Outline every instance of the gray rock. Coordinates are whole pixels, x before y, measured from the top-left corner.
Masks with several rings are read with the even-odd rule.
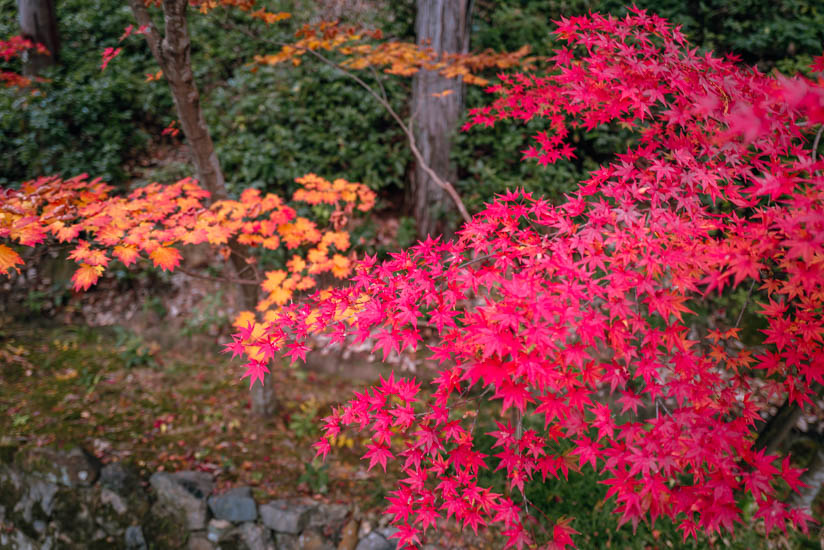
[[[54,503],[54,498],[58,490],[58,486],[53,483],[34,478],[29,478],[29,490],[25,498],[30,500],[32,504],[38,503],[42,511],[47,517],[51,515]],[[25,521],[31,521],[31,510],[29,507],[24,514]]]
[[[209,507],[216,518],[238,523],[247,522],[254,522],[257,518],[257,509],[249,487],[237,487],[226,492],[220,495],[210,497],[208,500]]]
[[[335,550],[335,547],[318,532],[312,529],[307,529],[298,536],[297,544],[298,550]]]
[[[141,526],[129,526],[125,532],[125,546],[127,550],[147,550],[147,546]]]
[[[215,550],[215,545],[207,539],[205,534],[201,533],[193,533],[188,540],[188,550]]]
[[[45,479],[50,482],[59,484],[69,487],[91,487],[98,479],[102,465],[96,457],[83,449],[76,447],[66,451],[44,447],[31,450],[24,459],[22,464],[25,470]]]
[[[338,532],[343,526],[350,510],[348,506],[341,504],[328,504],[320,503],[312,512],[307,527],[317,529],[324,532],[328,527],[332,531]]]
[[[209,521],[207,532],[207,538],[212,542],[216,543],[221,540],[226,533],[231,530],[233,526],[229,521],[221,519],[213,519]]]
[[[391,526],[386,527],[377,528],[376,532],[385,538],[389,543],[393,549],[397,548],[399,540],[390,537],[399,531],[399,529]]]
[[[298,550],[298,536],[290,534],[282,533],[275,533],[274,535],[276,546],[278,550]]]
[[[203,472],[184,471],[173,474],[169,474],[165,472],[157,472],[151,476],[150,483],[156,492],[160,502],[173,509],[179,510],[185,515],[188,530],[200,530],[206,528],[207,510],[207,499],[213,488],[212,476]]]
[[[104,465],[100,472],[100,485],[105,488],[121,496],[127,496],[139,487],[139,480],[134,471],[119,462]]]
[[[356,547],[356,550],[393,550],[396,546],[378,533],[373,531],[359,541]]]
[[[240,525],[235,530],[240,536],[241,539],[248,550],[275,550],[275,545],[268,529],[263,526],[256,523],[247,522]]]
[[[128,510],[127,504],[123,500],[120,495],[111,490],[103,487],[100,492],[100,500],[102,504],[110,506],[118,515],[125,515]]]
[[[260,506],[260,513],[263,523],[268,527],[278,533],[294,534],[298,534],[304,530],[308,524],[311,513],[315,507],[313,505],[293,500],[278,499]]]
[[[41,545],[25,535],[21,530],[14,530],[10,533],[0,532],[0,548],[9,548],[15,550],[42,550]]]

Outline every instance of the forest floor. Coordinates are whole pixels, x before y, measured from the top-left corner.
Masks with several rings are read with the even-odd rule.
[[[353,432],[339,439],[340,444],[324,464],[314,459],[312,445],[319,435],[320,419],[354,391],[360,391],[388,367],[377,365],[351,372],[331,372],[311,366],[284,366],[273,371],[278,410],[270,419],[259,419],[251,415],[248,385],[240,380],[241,362],[220,353],[219,346],[183,336],[172,349],[161,348],[156,342],[122,328],[4,321],[0,325],[0,439],[31,446],[82,445],[104,462],[125,461],[135,466],[144,477],[155,471],[201,470],[214,474],[219,490],[238,485],[250,485],[258,500],[300,496],[355,506],[358,516],[377,519],[399,471],[368,470],[361,459],[366,444]],[[595,476],[570,474],[570,481],[533,485],[531,500],[543,500],[556,515],[577,517],[579,548],[706,548],[708,543],[719,548],[818,548],[818,539],[776,534],[766,539],[758,525],[738,529],[735,538],[723,537],[683,544],[671,525],[640,526],[636,533],[627,525],[619,528]],[[493,533],[475,535],[443,529],[437,535],[450,548],[495,548],[500,542]]]
[[[279,365],[273,368],[273,386],[279,404],[273,417],[261,420],[251,414],[248,383],[242,380],[242,362],[221,353],[221,345],[230,342],[233,292],[220,284],[152,270],[120,273],[113,270],[90,292],[79,294],[67,292],[65,262],[56,258],[32,258],[22,276],[0,287],[0,366],[0,447],[7,438],[25,446],[82,445],[104,462],[125,461],[132,464],[145,476],[156,471],[202,470],[214,474],[219,490],[237,485],[250,485],[258,500],[300,496],[352,506],[360,517],[379,520],[385,500],[400,472],[397,463],[390,463],[388,472],[367,469],[365,440],[357,433],[346,433],[325,463],[315,460],[312,445],[319,436],[321,419],[350,396],[392,370],[392,366],[370,361],[367,352],[313,352],[306,365]],[[793,533],[764,536],[761,521],[737,528],[735,538],[724,535],[683,543],[675,525],[663,519],[654,525],[620,526],[597,474],[587,467],[581,473],[571,472],[568,480],[535,480],[526,486],[527,497],[552,521],[573,516],[578,548],[691,549],[708,548],[769,549],[822,548],[816,527],[808,538]],[[442,547],[460,549],[499,548],[501,539],[481,529],[480,536],[457,530],[451,521],[437,529]],[[478,414],[478,442],[493,470],[497,460],[490,436],[500,407],[484,402]],[[395,373],[426,381],[432,374],[415,359],[394,366]],[[507,490],[490,470],[480,481],[500,493]],[[194,249],[185,256],[192,268],[209,262]],[[824,494],[813,507],[817,518],[824,518]],[[815,451],[794,446],[794,457]]]
[[[312,444],[319,435],[319,422],[343,397],[363,388],[364,379],[310,372],[298,366],[275,369],[274,382],[279,409],[271,418],[261,419],[251,415],[248,384],[239,378],[243,370],[239,360],[232,361],[216,347],[195,343],[190,350],[185,344],[171,350],[161,350],[157,344],[120,328],[13,323],[0,325],[0,434],[39,445],[76,443],[84,445],[105,461],[128,460],[145,471],[194,469],[212,472],[223,485],[253,485],[262,497],[294,496],[296,492],[333,498],[340,495],[377,506],[384,496],[383,475],[368,473],[358,457],[363,454],[361,442],[349,437],[342,439],[333,459],[322,465],[313,459]]]

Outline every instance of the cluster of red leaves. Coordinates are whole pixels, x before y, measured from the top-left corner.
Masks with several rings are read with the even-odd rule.
[[[31,41],[20,36],[13,36],[5,40],[0,40],[0,57],[3,61],[8,62],[12,59],[17,57],[23,52],[29,50],[34,50],[38,53],[43,54],[49,54],[48,50],[41,44],[36,44]],[[7,87],[28,87],[32,80],[14,72],[0,69],[0,82]]]
[[[529,480],[559,476],[588,465],[600,474],[622,523],[670,517],[686,537],[732,529],[743,518],[738,498],[748,492],[767,531],[792,525],[806,530],[807,513],[789,508],[775,497],[781,482],[796,490],[801,472],[784,459],[754,449],[754,426],[772,397],[808,405],[814,384],[824,382],[824,201],[824,163],[810,154],[809,139],[824,120],[824,86],[804,79],[778,79],[692,49],[682,34],[662,19],[635,8],[623,19],[593,15],[559,21],[557,36],[568,44],[556,50],[550,73],[503,76],[493,105],[472,111],[469,126],[541,117],[550,123],[523,155],[544,164],[575,155],[568,138],[572,129],[587,131],[612,122],[636,132],[630,148],[594,172],[559,207],[522,191],[504,194],[466,225],[453,242],[428,239],[380,264],[368,257],[360,265],[350,287],[322,293],[310,302],[287,307],[265,328],[236,335],[231,351],[267,349],[266,358],[282,347],[292,358],[306,355],[305,336],[323,329],[337,342],[374,338],[383,355],[421,346],[427,334],[434,333],[430,357],[441,365],[431,397],[423,397],[415,380],[390,378],[358,395],[327,417],[317,454],[325,456],[340,431],[349,425],[372,434],[365,457],[371,467],[399,460],[404,472],[387,508],[404,548],[418,543],[423,532],[445,516],[473,529],[499,523],[511,547],[522,548],[538,539],[524,528],[527,511],[517,495]],[[746,306],[765,323],[763,342],[751,349],[720,344],[736,337],[736,324],[712,333],[693,329],[692,305],[748,287]],[[474,417],[460,413],[488,392],[499,404],[502,420],[495,431],[495,461],[478,451]],[[496,463],[505,473],[513,497],[498,495],[478,482],[478,472]],[[562,520],[544,536],[550,549],[572,544],[570,524]],[[245,366],[252,381],[267,367],[255,356]],[[543,430],[522,429],[525,415],[539,419]],[[641,421],[638,407],[659,412]]]
[[[384,67],[384,72],[397,75],[410,76],[422,69],[436,71],[448,78],[462,77],[469,84],[484,85],[489,82],[476,74],[487,69],[507,69],[515,67],[526,70],[533,68],[534,57],[527,57],[530,49],[527,45],[514,52],[498,53],[490,50],[473,54],[440,53],[431,48],[419,46],[413,43],[396,41],[382,41],[381,30],[367,30],[341,25],[336,22],[323,22],[316,25],[306,25],[296,33],[296,42],[285,46],[276,54],[261,55],[255,56],[255,61],[261,64],[274,65],[287,61],[299,66],[302,56],[311,51],[338,51],[347,57],[340,65],[352,69],[365,69],[371,67]],[[373,44],[370,40],[379,41]]]
[[[34,247],[51,236],[59,242],[75,242],[76,246],[68,256],[80,265],[72,278],[75,290],[85,290],[95,284],[113,257],[129,267],[143,257],[150,259],[156,267],[173,271],[182,259],[177,245],[208,243],[219,248],[225,256],[231,253],[228,244],[233,238],[244,245],[275,250],[284,245],[289,250],[307,249],[305,260],[296,253],[290,265],[292,276],[280,285],[272,285],[272,273],[264,274],[260,284],[267,295],[257,307],[261,313],[286,302],[293,292],[315,287],[315,275],[328,272],[339,278],[350,274],[350,259],[342,255],[349,247],[348,234],[335,228],[325,231],[310,220],[301,216],[278,196],[247,188],[238,200],[220,200],[207,207],[209,194],[192,179],[185,179],[171,185],[152,184],[137,189],[127,196],[110,196],[111,188],[97,179],[89,181],[85,175],[66,180],[54,176],[23,183],[19,189],[0,189],[0,238]],[[374,192],[361,184],[338,180],[330,182],[312,174],[296,179],[302,187],[295,193],[294,202],[312,205],[327,204],[344,215],[354,210],[367,211],[374,205]],[[17,270],[22,260],[15,250],[0,243],[0,273]]]

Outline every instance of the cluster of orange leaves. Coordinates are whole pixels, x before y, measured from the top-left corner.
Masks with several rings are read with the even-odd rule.
[[[237,8],[245,12],[251,12],[255,5],[255,0],[189,0],[189,6],[198,10],[204,15],[219,7]],[[278,13],[267,12],[263,7],[249,14],[254,18],[259,18],[268,24],[272,24],[291,17],[291,14],[287,12],[276,12]],[[162,0],[143,0],[146,6],[151,6],[162,7]]]
[[[530,50],[527,44],[515,52],[499,53],[489,50],[474,54],[441,54],[428,47],[422,47],[410,42],[385,41],[373,44],[367,40],[382,40],[381,30],[370,31],[341,25],[336,22],[323,22],[316,25],[304,25],[296,34],[297,40],[291,44],[284,45],[278,53],[254,56],[258,64],[273,65],[288,61],[297,67],[301,62],[301,57],[308,52],[322,50],[329,52],[336,51],[349,57],[340,65],[352,69],[364,69],[370,67],[384,67],[384,72],[395,75],[410,76],[422,69],[436,71],[448,78],[462,77],[468,84],[485,85],[489,82],[475,73],[492,68],[501,70],[516,67],[526,70],[533,70],[535,58],[527,56]]]
[[[367,211],[374,206],[375,194],[364,185],[339,179],[330,182],[312,173],[296,180],[301,187],[293,195],[293,202],[314,205],[327,204],[334,209],[331,228],[319,228],[315,222],[301,216],[277,195],[252,189],[245,190],[238,200],[221,200],[208,205],[209,194],[190,177],[169,185],[152,184],[135,190],[127,196],[111,196],[111,188],[99,179],[90,180],[84,175],[65,180],[55,176],[24,182],[19,189],[0,189],[0,239],[34,247],[50,238],[62,243],[73,243],[74,247],[68,256],[79,265],[72,278],[74,290],[86,290],[96,283],[113,258],[130,267],[142,258],[150,260],[158,268],[171,271],[178,267],[182,256],[176,246],[207,243],[216,247],[225,258],[233,253],[228,245],[233,238],[240,244],[274,250],[282,246],[296,252],[287,264],[288,271],[278,270],[263,274],[261,286],[265,294],[257,309],[268,318],[272,307],[284,305],[296,291],[308,290],[316,285],[315,276],[327,272],[341,279],[351,272],[351,259],[345,255],[350,247],[349,233],[340,230],[354,210]],[[0,273],[18,272],[23,260],[12,247],[0,243]],[[254,266],[255,258],[247,258],[247,262]],[[241,316],[248,321],[251,312]]]

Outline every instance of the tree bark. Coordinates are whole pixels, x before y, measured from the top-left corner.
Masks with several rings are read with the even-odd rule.
[[[760,429],[758,435],[755,445],[757,449],[761,449],[765,450],[765,454],[775,454],[781,447],[788,436],[796,425],[801,415],[802,411],[796,404],[792,403],[787,399],[779,409],[775,416],[771,417]]]
[[[201,109],[199,92],[194,79],[191,58],[191,45],[186,16],[188,0],[163,0],[164,28],[163,36],[155,26],[143,0],[128,0],[139,26],[146,27],[146,40],[169,85],[182,130],[190,147],[197,178],[210,193],[212,201],[228,198],[225,181],[213,143]],[[271,376],[266,374],[262,386],[257,384],[251,389],[252,413],[260,416],[268,416],[274,413],[276,404]],[[230,259],[238,278],[243,278],[249,267],[245,260],[247,248],[232,240],[229,245],[232,252]],[[253,311],[258,301],[258,287],[253,285],[238,285],[242,305],[246,309]]]
[[[800,476],[800,481],[808,486],[798,488],[798,493],[792,492],[788,500],[788,504],[793,508],[801,509],[810,512],[811,507],[824,482],[824,448],[819,447],[811,463],[807,466],[807,470]]]
[[[463,84],[461,80],[445,78],[435,71],[420,70],[413,78],[412,117],[417,145],[424,160],[440,178],[455,182],[455,171],[449,160],[452,133],[455,129],[463,108]],[[469,47],[471,0],[417,0],[416,28],[417,44],[424,46],[429,46],[439,53],[466,53]],[[454,208],[444,189],[429,177],[416,159],[412,190],[412,200],[418,233],[422,238],[429,234],[450,233],[443,214]]]
[[[211,194],[213,200],[219,200],[227,197],[224,177],[201,109],[199,92],[194,79],[191,60],[191,46],[188,30],[186,15],[188,0],[163,0],[165,31],[163,38],[154,26],[142,0],[129,0],[139,25],[148,27],[146,36],[150,47],[170,87],[182,130],[190,146],[198,180]]]
[[[23,57],[23,75],[30,77],[38,76],[42,70],[58,62],[59,48],[59,37],[57,27],[56,11],[54,0],[18,0],[18,11],[21,34],[24,38],[43,45],[49,50],[48,54],[37,53],[34,49],[27,51]]]

